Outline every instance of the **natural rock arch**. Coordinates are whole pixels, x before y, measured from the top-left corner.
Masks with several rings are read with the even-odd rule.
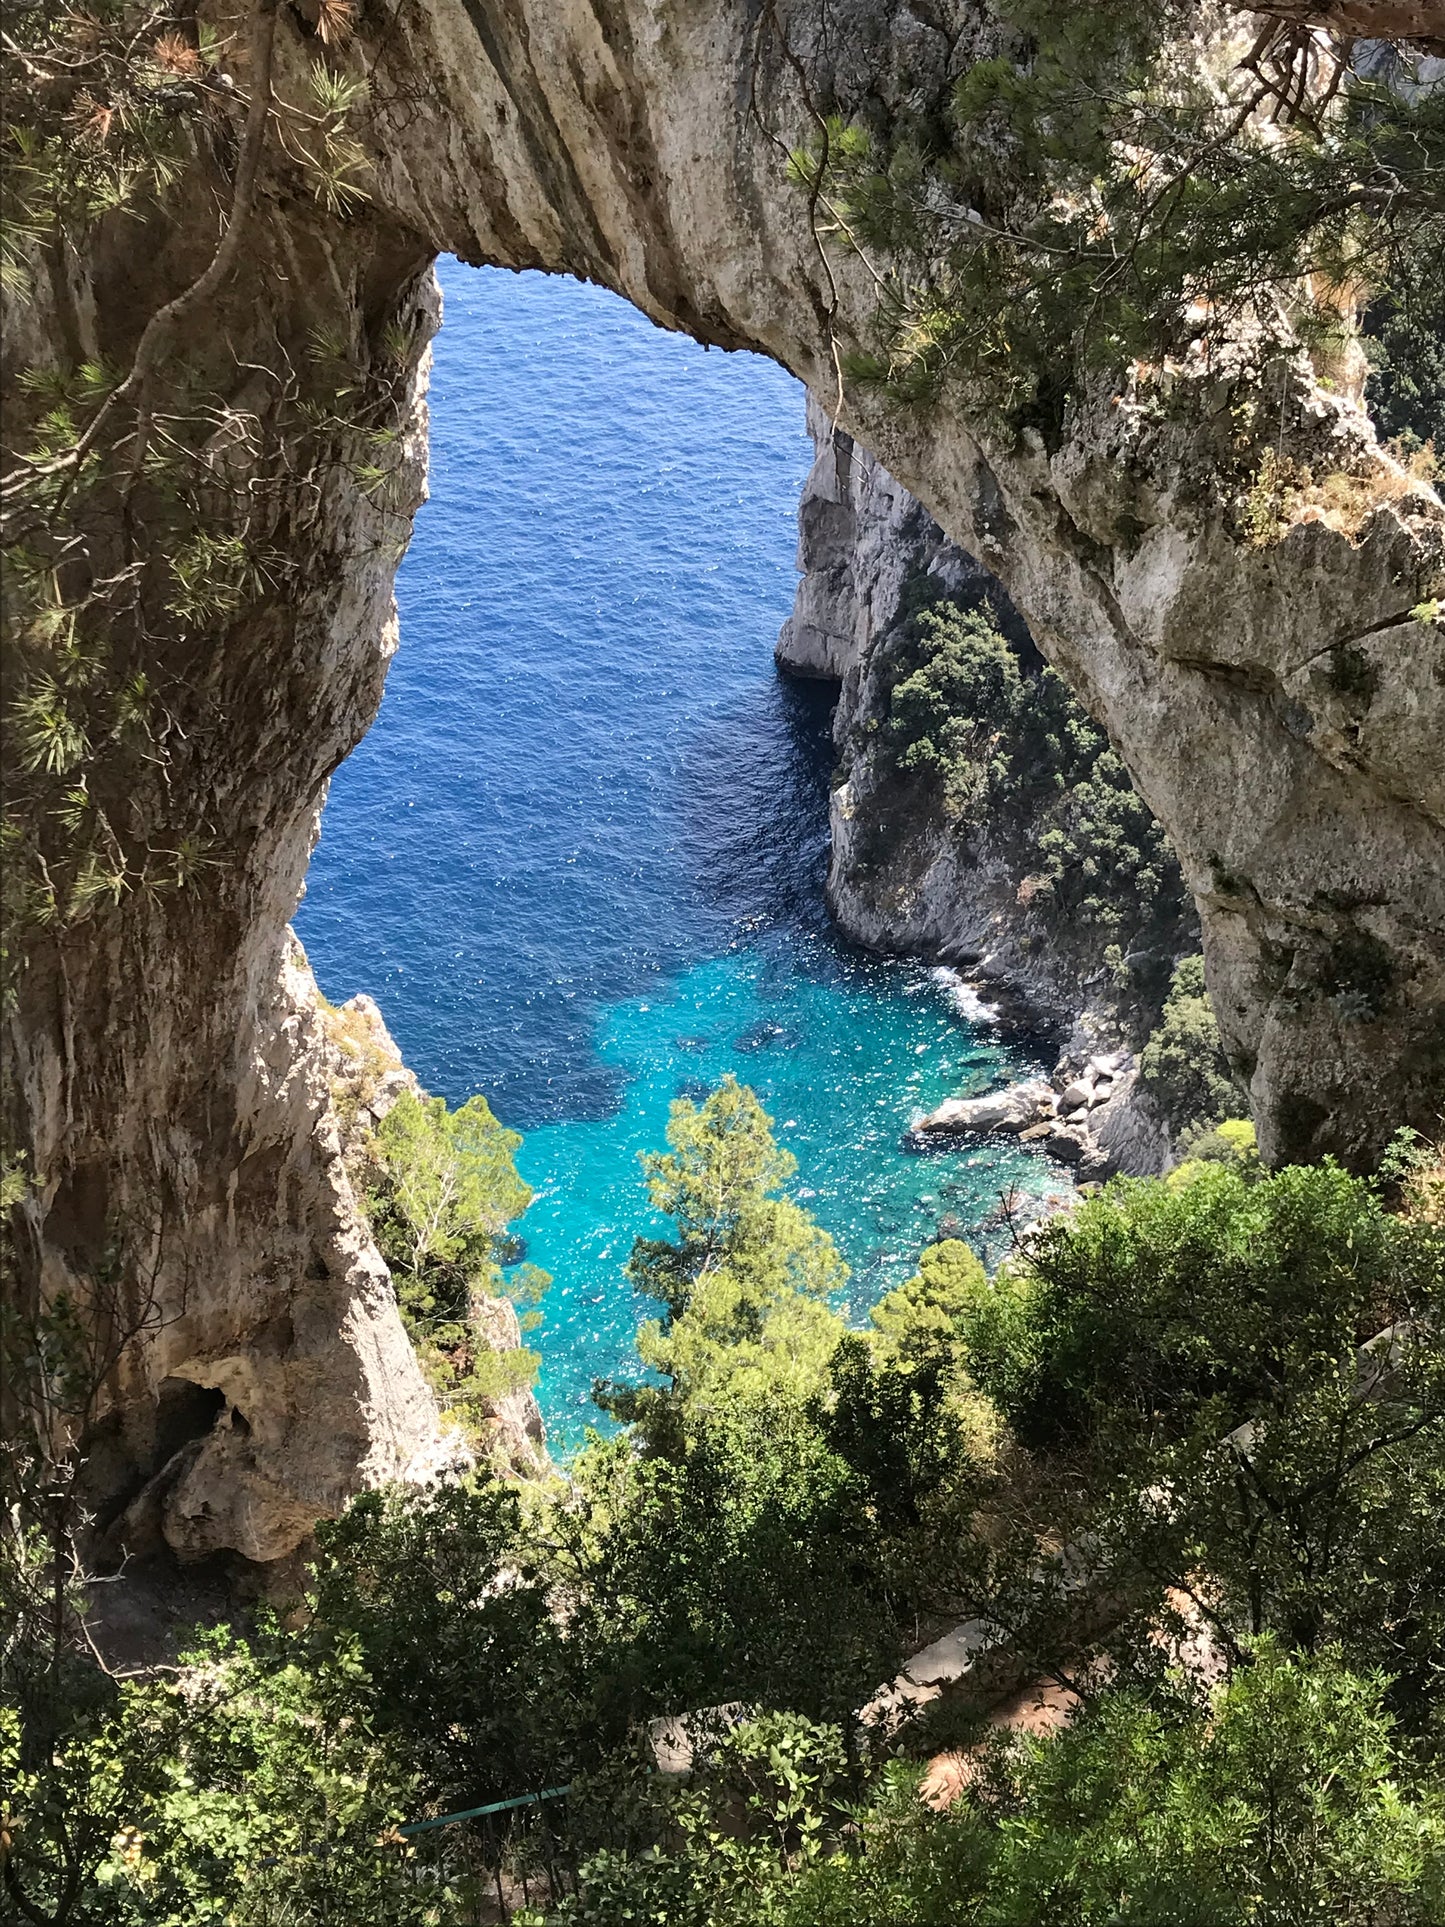
[[[1430,1123],[1445,1083],[1445,658],[1440,626],[1410,620],[1442,568],[1445,516],[1428,489],[1396,494],[1351,535],[1308,521],[1266,549],[1242,545],[1207,488],[1223,402],[1169,426],[1103,392],[1077,406],[1059,448],[988,432],[953,402],[910,416],[838,387],[838,351],[867,340],[877,292],[866,262],[820,244],[784,156],[808,131],[813,98],[882,105],[938,90],[990,44],[981,6],[885,0],[368,0],[342,64],[367,74],[368,203],[329,215],[281,155],[267,161],[241,264],[195,319],[196,350],[238,410],[262,418],[319,329],[343,328],[363,349],[399,322],[409,331],[404,369],[386,374],[398,412],[387,515],[345,473],[327,472],[281,532],[270,581],[204,662],[187,662],[173,771],[225,858],[183,897],[134,897],[63,936],[38,938],[9,1020],[16,1127],[39,1183],[24,1207],[21,1251],[31,1290],[95,1276],[120,1237],[131,1285],[160,1309],[116,1373],[112,1396],[131,1479],[151,1464],[157,1387],[177,1378],[215,1389],[250,1428],[216,1427],[156,1499],[176,1547],[278,1559],[357,1485],[426,1461],[437,1422],[341,1166],[329,1087],[335,1068],[308,978],[286,939],[329,775],[372,720],[394,638],[395,532],[421,499],[426,343],[436,313],[429,261],[448,249],[473,262],[577,274],[615,288],[661,325],[774,356],[839,407],[841,420],[1005,583],[1041,645],[1100,721],[1174,841],[1201,908],[1211,988],[1230,1051],[1249,1083],[1265,1155],[1372,1158],[1398,1122]],[[104,230],[86,260],[51,258],[8,346],[22,360],[98,352],[125,367],[148,317],[210,258],[229,168],[214,141],[164,220]],[[1297,369],[1276,372],[1280,418],[1322,450],[1352,451],[1372,437],[1360,412]],[[276,86],[298,100],[317,49],[315,0],[279,12]],[[1369,698],[1334,687],[1330,657],[1344,645],[1367,659]]]

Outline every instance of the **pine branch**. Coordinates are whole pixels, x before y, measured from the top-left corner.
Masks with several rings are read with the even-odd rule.
[[[245,231],[254,207],[272,97],[272,69],[278,0],[256,0],[251,21],[250,50],[252,90],[232,194],[230,217],[211,261],[196,280],[152,315],[142,334],[128,375],[107,397],[83,434],[69,450],[49,463],[32,466],[11,490],[13,496],[40,479],[68,472],[67,488],[96,444],[116,405],[133,396],[138,397],[138,418],[127,495],[140,471],[149,437],[151,384],[172,350],[182,324],[222,286],[238,262]]]

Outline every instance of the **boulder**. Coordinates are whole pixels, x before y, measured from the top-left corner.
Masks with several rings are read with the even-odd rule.
[[[1096,1055],[1089,1059],[1086,1068],[1087,1074],[1096,1078],[1107,1077],[1111,1078],[1130,1065],[1132,1060],[1130,1052],[1125,1051]]]
[[[1038,1122],[1046,1106],[1052,1112],[1054,1094],[1044,1080],[1034,1080],[980,1097],[948,1099],[918,1121],[914,1129],[923,1134],[966,1132],[981,1133],[992,1131],[1017,1132]]]

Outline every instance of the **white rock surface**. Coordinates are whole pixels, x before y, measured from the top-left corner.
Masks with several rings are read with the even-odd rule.
[[[984,1133],[992,1131],[1017,1132],[1037,1122],[1044,1107],[1052,1108],[1052,1091],[1046,1082],[1040,1080],[1012,1086],[974,1099],[949,1099],[919,1119],[914,1128],[921,1133]]]

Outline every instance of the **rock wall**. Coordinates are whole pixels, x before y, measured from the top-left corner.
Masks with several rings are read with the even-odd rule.
[[[1201,908],[1211,991],[1270,1158],[1335,1152],[1367,1162],[1400,1121],[1432,1121],[1445,1058],[1445,629],[1410,616],[1441,579],[1445,509],[1382,455],[1356,406],[1316,385],[1301,357],[1256,375],[1227,356],[1180,374],[1165,410],[1132,387],[1079,397],[1058,446],[1000,434],[955,393],[924,413],[836,387],[843,356],[872,339],[873,268],[821,239],[784,163],[824,102],[846,115],[934,103],[999,34],[978,0],[768,0],[406,0],[360,7],[344,47],[320,35],[315,0],[276,10],[276,84],[282,98],[304,104],[316,60],[367,84],[351,130],[368,162],[364,199],[329,203],[279,142],[267,145],[239,264],[196,300],[185,334],[192,375],[227,399],[221,423],[269,420],[277,396],[338,332],[357,364],[352,406],[391,409],[384,510],[368,478],[292,449],[307,488],[269,532],[265,572],[201,651],[165,624],[140,625],[142,668],[169,693],[167,766],[126,776],[135,804],[204,841],[209,865],[184,891],[127,894],[68,928],[32,930],[7,1026],[7,1132],[33,1182],[13,1226],[22,1296],[72,1286],[86,1303],[115,1268],[159,1313],[116,1370],[113,1402],[133,1476],[145,1469],[171,1378],[222,1394],[250,1427],[209,1443],[173,1512],[193,1543],[277,1556],[349,1489],[430,1450],[435,1417],[348,1199],[286,939],[328,776],[374,715],[394,634],[391,577],[423,475],[425,340],[435,314],[428,264],[443,249],[476,263],[577,274],[617,290],[657,322],[717,346],[769,353],[838,405],[839,423],[1005,584],[1038,644],[1109,731],[1145,799],[1168,828]],[[147,319],[205,268],[230,194],[247,73],[208,90],[188,169],[154,218],[102,221],[81,252],[53,247],[5,324],[6,370],[98,359],[129,368]],[[1259,548],[1240,541],[1235,512],[1250,470],[1237,422],[1265,382],[1268,440],[1319,471],[1350,470],[1363,505],[1349,521],[1321,512]],[[200,15],[229,45],[245,14],[227,0],[202,0]],[[1342,688],[1329,668],[1343,646],[1364,657],[1369,674]],[[34,403],[20,393],[6,430],[26,447]],[[130,504],[123,534],[145,558],[147,522]],[[244,479],[245,443],[222,437],[229,474]],[[109,745],[89,772],[103,786]]]
[[[833,726],[841,760],[830,803],[829,904],[843,933],[869,949],[926,956],[960,966],[980,985],[1019,998],[1037,1023],[1074,1027],[1092,1006],[1113,1005],[1103,958],[1112,933],[1053,918],[1029,888],[1030,852],[1017,827],[988,822],[962,830],[938,810],[917,808],[877,753],[877,732],[886,719],[890,687],[888,646],[906,607],[906,593],[940,591],[966,607],[987,607],[1035,668],[1038,653],[1001,585],[977,560],[949,539],[923,506],[809,396],[806,421],[817,452],[799,507],[798,584],[794,607],[779,636],[775,659],[790,674],[837,680],[840,693]],[[1187,917],[1161,934],[1168,940],[1153,973],[1153,991],[1161,990],[1173,952],[1199,947],[1197,923]],[[1095,1049],[1117,1032],[1125,1010],[1091,1012]],[[1159,999],[1138,989],[1147,1016]],[[874,857],[886,842],[886,862]]]
[[[779,666],[794,675],[838,681],[844,687],[834,733],[841,740],[856,719],[859,685],[873,647],[893,623],[909,577],[924,577],[948,593],[981,592],[993,582],[985,569],[947,537],[925,508],[846,429],[836,426],[822,402],[809,390],[805,425],[817,451],[799,504],[798,584],[793,611],[782,627],[775,652]]]

